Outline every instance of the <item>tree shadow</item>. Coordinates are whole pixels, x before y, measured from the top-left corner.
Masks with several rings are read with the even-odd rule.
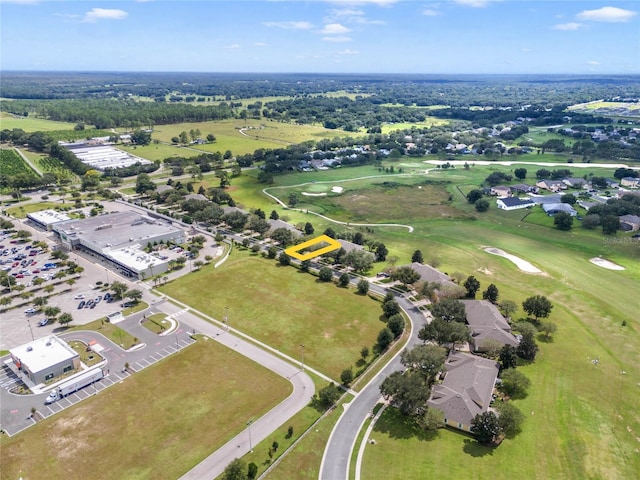
[[[463,451],[467,454],[473,457],[483,457],[489,455],[493,455],[494,451],[494,447],[489,447],[481,444],[475,440],[467,437],[464,441]]]
[[[544,334],[538,334],[537,336],[537,340],[543,343],[545,343],[549,344],[554,342],[554,337],[552,336],[548,336]]]
[[[416,423],[414,419],[403,414],[395,408],[387,408],[376,424],[374,432],[384,433],[392,438],[401,439],[416,438],[423,441],[432,441],[439,437],[439,430],[431,431],[425,431]]]

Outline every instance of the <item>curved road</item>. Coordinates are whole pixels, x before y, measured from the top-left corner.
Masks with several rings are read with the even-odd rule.
[[[319,480],[348,480],[351,456],[359,433],[365,421],[372,414],[374,406],[381,400],[380,386],[384,379],[395,371],[403,369],[400,360],[400,351],[387,364],[345,408],[344,412],[334,427],[324,452],[319,475]],[[412,330],[410,338],[405,346],[401,351],[422,343],[417,336],[418,331],[426,322],[423,313],[408,300],[403,297],[395,297],[399,304],[408,315],[412,325]],[[375,285],[371,285],[371,290],[382,294],[386,294],[386,289]]]

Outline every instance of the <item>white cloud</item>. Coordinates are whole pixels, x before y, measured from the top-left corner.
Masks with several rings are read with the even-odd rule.
[[[440,15],[440,12],[437,10],[429,8],[422,10],[422,14],[426,16],[436,16]]]
[[[332,9],[327,16],[323,18],[324,23],[334,23],[337,21],[348,23],[361,25],[374,24],[385,24],[385,22],[381,20],[369,20],[366,16],[364,11],[352,8],[344,8],[342,9]]]
[[[330,35],[342,35],[347,33],[351,31],[350,29],[338,23],[331,23],[333,24],[328,24],[324,26],[324,27],[320,32],[321,34]]]
[[[585,62],[590,65],[600,65],[600,62],[592,60]]]
[[[332,36],[330,37],[323,37],[322,39],[323,41],[336,42],[349,42],[352,40],[351,37],[345,36]]]
[[[463,5],[475,8],[481,8],[485,7],[491,3],[491,2],[500,1],[498,0],[454,0],[454,2]]]
[[[314,26],[310,22],[304,21],[280,21],[276,22],[263,22],[263,26],[286,29],[301,30],[305,30],[310,29]]]
[[[92,23],[101,20],[120,20],[126,18],[128,15],[128,13],[122,10],[118,9],[110,9],[94,8],[85,14],[83,21]]]
[[[339,55],[355,55],[360,53],[360,52],[356,50],[346,49],[339,52]]]
[[[268,44],[263,42],[258,42],[254,43],[254,47],[255,46],[261,47],[268,46]]]
[[[529,48],[525,47],[521,49],[521,52],[526,53],[533,51]]]
[[[638,14],[636,12],[615,7],[611,7],[607,6],[596,10],[585,10],[577,15],[578,19],[586,21],[609,22],[613,23],[622,22],[626,22]]]
[[[552,27],[556,30],[567,31],[574,31],[580,29],[583,25],[579,23],[573,22],[568,22],[570,23],[561,24],[557,24]]]
[[[225,47],[223,48],[230,49],[239,49],[241,48],[239,44],[232,44]]]

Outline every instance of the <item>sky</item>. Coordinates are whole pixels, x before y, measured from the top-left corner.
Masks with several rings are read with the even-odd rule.
[[[299,1],[277,0],[142,0],[132,1],[0,0],[0,70],[114,71],[373,73],[468,74],[640,74],[640,2],[615,0],[438,0],[323,0]]]

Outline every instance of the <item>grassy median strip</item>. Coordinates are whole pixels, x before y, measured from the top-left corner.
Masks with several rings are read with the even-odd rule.
[[[245,428],[247,419],[260,417],[290,394],[291,386],[287,381],[231,350],[211,340],[201,340],[193,345],[61,413],[42,421],[15,437],[3,439],[1,454],[3,478],[47,478],[84,479],[98,476],[103,479],[176,479]]]
[[[105,317],[104,319],[99,319],[84,325],[71,327],[64,332],[67,333],[77,331],[90,330],[100,333],[122,348],[126,350],[138,343],[138,339],[117,326],[107,321]]]

